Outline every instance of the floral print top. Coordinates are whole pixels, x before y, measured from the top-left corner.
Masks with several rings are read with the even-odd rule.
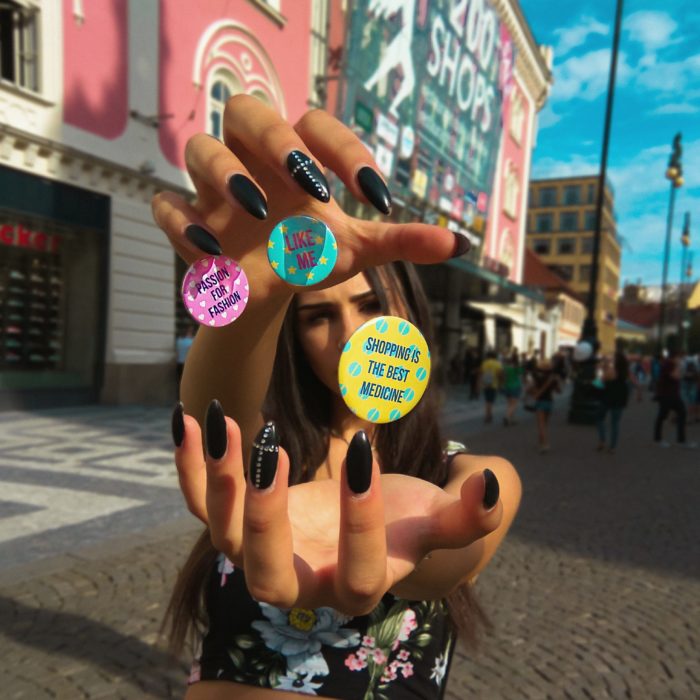
[[[368,615],[351,618],[327,606],[312,610],[297,608],[287,610],[254,601],[247,590],[243,572],[235,568],[223,555],[219,555],[216,571],[208,583],[206,602],[210,625],[202,641],[201,655],[193,664],[189,683],[204,680],[226,680],[268,688],[336,698],[355,698],[367,700],[387,700],[397,698],[442,698],[454,640],[445,601],[407,601],[386,593],[378,606]]]

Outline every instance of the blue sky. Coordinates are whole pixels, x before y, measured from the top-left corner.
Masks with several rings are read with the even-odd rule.
[[[623,242],[621,282],[642,278],[647,285],[661,282],[669,187],[664,175],[674,133],[683,132],[683,162],[685,186],[677,190],[669,281],[676,283],[680,276],[680,234],[685,210],[691,212],[691,248],[694,252],[694,279],[700,270],[700,4],[695,0],[626,0],[624,10],[607,174],[614,185],[618,230]],[[615,7],[614,0],[584,0],[580,2],[553,2],[549,0],[520,0],[537,42],[554,48],[554,83],[548,102],[539,116],[539,130],[533,156],[532,177],[597,173],[599,168]]]

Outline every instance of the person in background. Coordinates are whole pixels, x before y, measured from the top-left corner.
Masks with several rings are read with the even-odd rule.
[[[553,393],[561,391],[560,376],[555,370],[551,361],[547,359],[541,359],[530,375],[531,379],[529,391],[535,402],[535,411],[537,422],[539,451],[546,454],[550,449],[548,425],[553,408]]]
[[[663,423],[671,412],[675,412],[676,420],[677,442],[679,446],[689,448],[697,447],[696,443],[686,443],[686,408],[680,394],[681,367],[677,354],[673,353],[662,361],[659,370],[658,379],[656,383],[656,398],[658,402],[658,411],[654,427],[654,441],[657,446],[664,448],[670,447],[670,443],[662,439]]]
[[[477,354],[473,348],[468,348],[466,351],[464,361],[464,375],[465,381],[468,385],[469,389],[469,401],[478,399],[478,373],[479,363]]]
[[[643,399],[643,388],[646,383],[647,375],[644,366],[643,359],[641,356],[637,358],[632,367],[632,373],[635,379],[636,395],[636,400],[640,403]]]
[[[683,360],[682,365],[681,388],[681,397],[686,407],[689,419],[696,422],[698,418],[697,405],[697,401],[698,381],[699,375],[697,362],[695,357],[688,355]]]
[[[179,389],[187,355],[194,340],[194,328],[189,324],[185,330],[185,334],[177,337],[176,342],[176,359],[177,375],[178,397],[179,399]]]
[[[601,408],[596,422],[599,438],[598,451],[606,450],[606,431],[605,426],[608,413],[610,414],[610,442],[607,448],[608,453],[613,454],[616,448],[619,432],[619,424],[623,411],[627,404],[629,396],[630,372],[628,360],[622,351],[617,351],[613,357],[607,356],[602,361],[602,373],[603,387],[601,393]]]
[[[489,350],[486,354],[486,357],[482,363],[479,372],[479,386],[483,393],[485,404],[485,423],[491,423],[493,419],[493,406],[499,389],[503,382],[503,366],[497,357],[497,353],[493,350]]]
[[[506,409],[506,413],[503,420],[505,426],[515,425],[514,415],[517,408],[517,405],[522,393],[523,379],[523,368],[520,362],[520,355],[517,349],[513,349],[509,357],[506,358],[503,369],[504,383],[503,388],[507,404]]]

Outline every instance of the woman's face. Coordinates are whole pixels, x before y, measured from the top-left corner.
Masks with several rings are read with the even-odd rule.
[[[370,319],[382,315],[380,302],[364,275],[360,273],[346,281],[328,289],[298,293],[295,326],[295,332],[310,365],[316,375],[332,392],[339,394],[337,373],[341,352],[350,335],[361,325]]]

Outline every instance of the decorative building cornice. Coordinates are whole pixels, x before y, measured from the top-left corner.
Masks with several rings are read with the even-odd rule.
[[[501,20],[507,28],[516,46],[516,52],[515,71],[521,79],[530,97],[534,99],[535,105],[537,110],[541,109],[545,102],[553,81],[552,72],[543,53],[546,48],[537,44],[519,4],[518,0],[492,0]]]
[[[111,194],[148,203],[157,192],[165,189],[176,192],[188,201],[194,198],[192,191],[139,170],[120,165],[66,145],[4,124],[0,124],[0,164],[54,180],[106,194]]]

